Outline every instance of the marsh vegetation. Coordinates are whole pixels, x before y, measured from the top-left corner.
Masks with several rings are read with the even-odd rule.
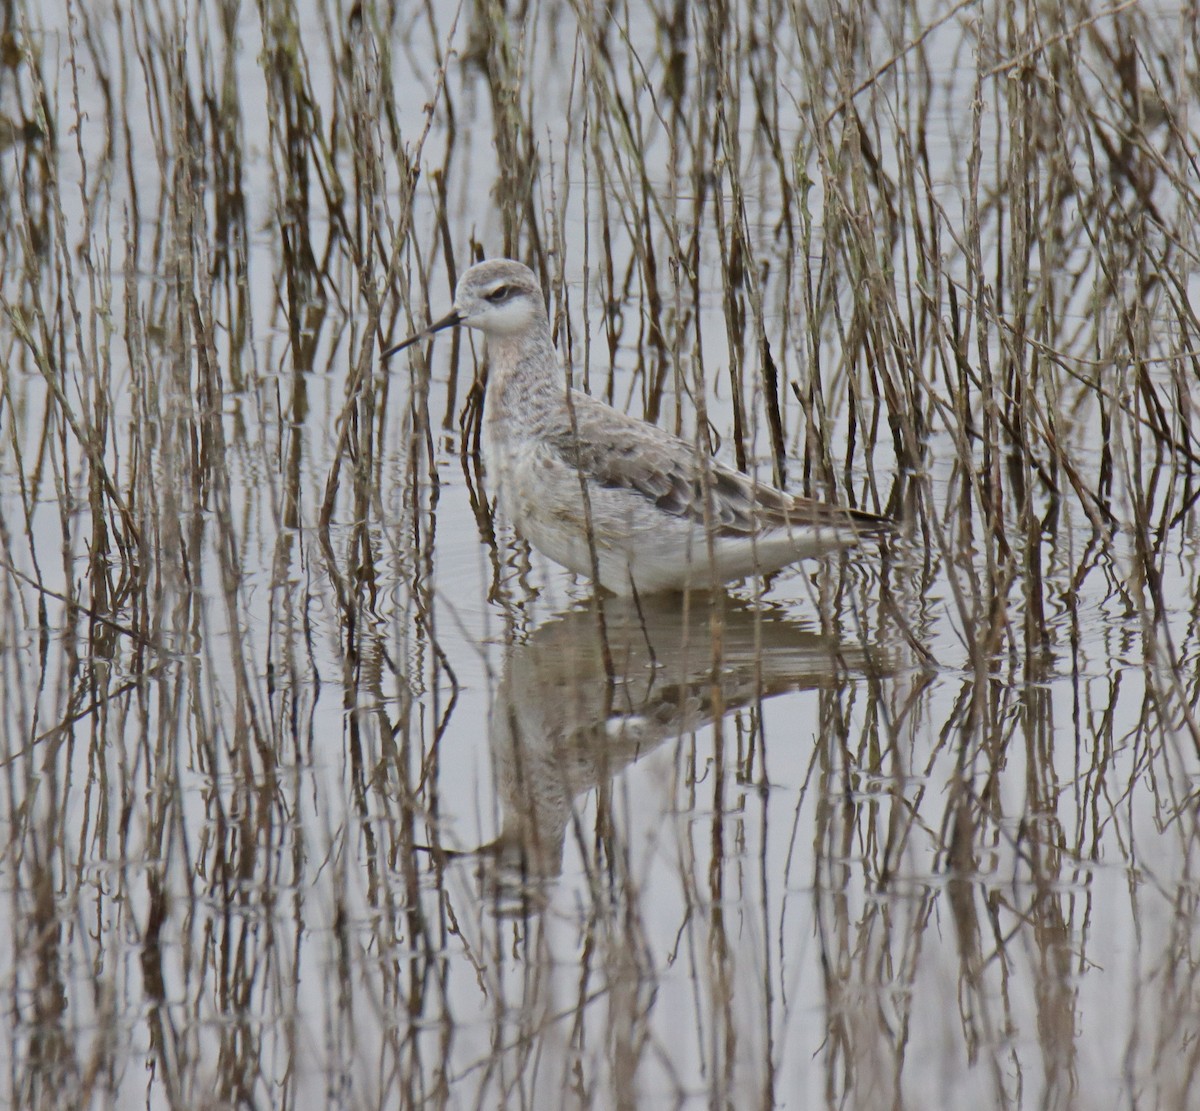
[[[1200,418],[1198,32],[1195,10],[1148,3],[809,5],[792,0],[390,3],[7,0],[0,9],[0,953],[7,1102],[20,1107],[519,1107],[1188,1108],[1200,1103],[1200,889],[1196,876],[1200,715]],[[628,608],[541,559],[496,514],[478,443],[486,369],[470,334],[448,334],[381,367],[378,351],[445,311],[463,267],[499,255],[527,261],[547,289],[557,346],[578,387],[712,449],[724,462],[791,490],[896,515],[902,528],[879,556],[832,558],[720,598]]]

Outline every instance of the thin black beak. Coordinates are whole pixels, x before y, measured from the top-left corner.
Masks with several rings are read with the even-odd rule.
[[[381,361],[385,361],[398,352],[439,331],[460,324],[462,318],[457,310],[452,310],[449,314],[421,331],[384,350],[380,356]]]

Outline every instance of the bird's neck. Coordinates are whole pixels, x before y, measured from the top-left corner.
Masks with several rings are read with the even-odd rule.
[[[488,393],[493,415],[502,419],[509,414],[543,410],[564,404],[565,385],[547,324],[541,328],[512,335],[493,335],[488,338],[489,378]]]

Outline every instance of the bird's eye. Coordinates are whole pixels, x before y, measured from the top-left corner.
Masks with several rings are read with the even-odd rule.
[[[500,303],[507,299],[512,291],[510,286],[503,285],[498,287],[486,295],[486,299],[491,303],[496,304]]]

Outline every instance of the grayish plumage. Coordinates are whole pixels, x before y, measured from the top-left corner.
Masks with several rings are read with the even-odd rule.
[[[485,417],[485,466],[506,514],[529,543],[570,570],[591,578],[595,567],[601,585],[618,594],[713,588],[721,583],[769,573],[795,561],[851,545],[890,526],[889,518],[798,497],[759,483],[698,453],[692,444],[574,390],[567,392],[553,345],[541,287],[528,267],[512,260],[494,260],[472,266],[459,280],[452,312],[426,330],[384,351],[384,358],[443,328],[459,325],[480,329],[487,339],[490,370]]]

